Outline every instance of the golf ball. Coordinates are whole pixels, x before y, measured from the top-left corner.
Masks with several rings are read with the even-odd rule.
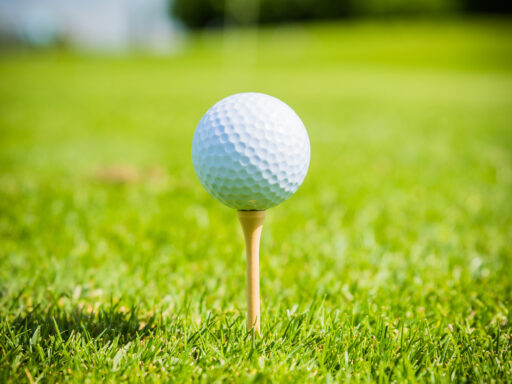
[[[299,117],[287,104],[271,96],[259,93],[241,93],[224,98],[209,109],[199,122],[193,138],[192,149],[192,162],[199,181],[210,194],[225,205],[240,210],[264,210],[279,204],[291,196],[303,182],[309,166],[310,158],[310,144],[308,135],[304,125]]]

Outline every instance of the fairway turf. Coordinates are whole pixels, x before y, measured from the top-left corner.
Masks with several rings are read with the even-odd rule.
[[[509,20],[353,23],[268,28],[264,30],[193,35],[172,56],[122,55],[112,57],[60,52],[11,52],[0,57],[0,382],[106,382],[213,381],[298,382],[369,381],[388,382],[508,382],[512,376],[512,25]],[[194,129],[204,112],[220,98],[242,91],[264,92],[282,99],[301,116],[311,138],[311,167],[303,185],[292,198],[267,213],[261,248],[262,338],[252,339],[245,330],[245,264],[242,233],[235,212],[212,199],[198,182],[192,168],[190,150]]]

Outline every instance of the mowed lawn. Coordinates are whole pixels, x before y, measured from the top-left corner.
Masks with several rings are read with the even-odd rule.
[[[189,382],[298,382],[369,381],[390,382],[509,381],[512,376],[512,28],[510,20],[416,21],[356,22],[292,26],[191,35],[178,42],[172,55],[153,56],[142,53],[108,55],[62,52],[4,52],[0,58],[0,382],[120,382]],[[194,130],[203,113],[220,98],[242,91],[260,91],[283,99],[301,116],[310,134],[312,153],[310,170],[304,184],[292,198],[267,213],[261,251],[262,338],[253,339],[245,330],[245,260],[242,234],[234,211],[213,200],[201,187],[192,168],[190,150]]]

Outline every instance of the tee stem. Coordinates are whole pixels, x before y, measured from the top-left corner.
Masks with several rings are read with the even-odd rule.
[[[248,308],[247,321],[247,330],[252,330],[257,337],[260,333],[260,305],[259,282],[259,246],[263,223],[265,216],[265,211],[248,211],[238,210],[238,216],[244,233],[246,248],[247,270],[247,304]]]

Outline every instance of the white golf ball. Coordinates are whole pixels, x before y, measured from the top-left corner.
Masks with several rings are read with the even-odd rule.
[[[209,109],[199,122],[193,138],[192,149],[192,158],[194,169],[203,187],[218,200],[228,206],[240,210],[264,210],[279,204],[291,196],[303,182],[309,166],[310,158],[310,142],[304,125],[298,116],[287,104],[271,96],[259,93],[241,93],[224,98]]]

